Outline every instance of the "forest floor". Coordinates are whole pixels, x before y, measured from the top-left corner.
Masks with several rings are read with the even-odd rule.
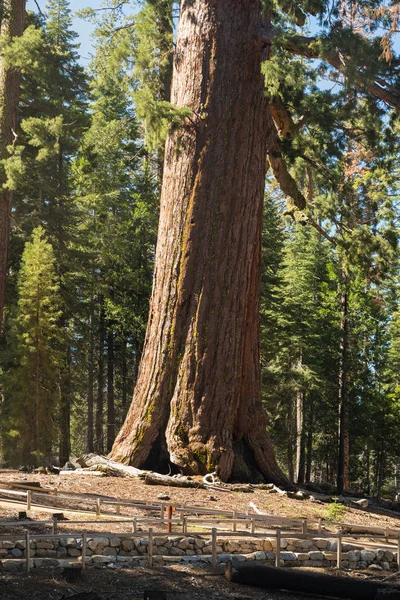
[[[149,569],[141,567],[115,572],[104,569],[88,568],[81,582],[72,585],[67,583],[58,570],[36,569],[28,575],[4,573],[0,576],[0,598],[29,598],[33,600],[60,600],[80,591],[94,590],[104,600],[131,599],[143,597],[143,590],[150,589],[166,591],[168,600],[223,600],[287,600],[301,597],[275,592],[268,593],[264,590],[226,582],[221,572],[215,572],[208,566],[175,564],[167,567]],[[41,475],[12,472],[0,472],[0,489],[3,482],[40,482],[42,488],[56,488],[61,496],[64,492],[99,495],[103,497],[124,499],[128,501],[143,500],[156,503],[160,494],[169,496],[171,504],[192,504],[209,508],[247,512],[250,501],[267,514],[295,518],[326,519],[332,516],[328,505],[316,503],[309,500],[297,500],[259,490],[252,493],[234,492],[225,492],[147,485],[135,479],[109,477]],[[95,519],[93,501],[72,500],[65,501],[52,496],[48,498],[40,497],[42,508],[28,514],[33,520],[49,520],[49,512],[63,512],[69,520],[82,519]],[[340,521],[359,525],[400,528],[400,516],[382,509],[364,509],[344,507],[340,509]],[[85,528],[90,532],[128,532],[127,523],[87,523],[83,525],[65,522],[59,529],[65,532],[78,532]],[[0,502],[0,523],[16,519],[20,510],[24,510],[24,506],[12,500],[2,500]],[[121,516],[110,507],[102,507],[102,516],[105,520],[128,517],[144,517],[144,512],[121,506]],[[375,573],[364,572],[348,574],[357,577],[379,578],[386,576]],[[369,544],[383,546],[371,539]],[[36,527],[32,531],[42,532],[43,528]],[[56,502],[58,509],[52,509],[50,505]],[[364,538],[362,545],[368,545],[368,538]],[[320,570],[325,572],[334,570]]]

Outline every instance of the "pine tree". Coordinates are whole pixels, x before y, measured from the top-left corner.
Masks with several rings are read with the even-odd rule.
[[[0,53],[0,335],[3,329],[3,315],[8,252],[12,203],[12,191],[7,184],[7,177],[5,173],[4,162],[9,156],[10,148],[14,140],[17,122],[17,116],[20,88],[20,70],[11,64],[7,64],[3,49]],[[0,23],[0,36],[1,48],[6,37],[12,42],[23,34],[25,18],[25,0],[6,0],[1,2]]]
[[[14,192],[16,207],[14,214],[15,232],[12,241],[12,262],[17,265],[23,244],[35,226],[42,225],[50,239],[54,250],[62,300],[62,321],[59,326],[63,331],[60,350],[64,362],[60,385],[61,403],[59,414],[61,432],[60,439],[60,461],[64,463],[70,456],[70,414],[75,385],[72,372],[73,354],[76,346],[73,342],[73,321],[80,309],[75,272],[76,261],[81,259],[71,249],[78,226],[78,213],[72,188],[71,166],[84,130],[88,123],[86,107],[87,83],[83,68],[79,65],[75,33],[71,31],[72,20],[68,2],[64,0],[49,0],[47,20],[35,16],[34,20],[42,33],[42,42],[39,51],[39,67],[30,69],[23,75],[20,112],[21,120],[14,152],[8,164],[8,177]]]
[[[111,450],[117,428],[126,414],[128,389],[132,390],[143,343],[151,287],[157,213],[156,191],[157,183],[148,155],[143,146],[132,102],[133,84],[132,66],[129,57],[135,47],[135,36],[132,28],[117,29],[118,13],[112,12],[99,20],[95,33],[96,52],[91,65],[92,122],[90,127],[83,137],[78,158],[74,166],[81,220],[79,245],[84,240],[85,261],[82,272],[81,292],[87,300],[87,310],[83,317],[81,325],[92,342],[83,349],[89,369],[87,447],[101,450],[105,447]],[[106,349],[107,353],[107,415],[105,420],[104,397],[106,388],[104,370]],[[96,407],[94,407],[94,377],[97,373]],[[79,423],[78,418],[82,405],[78,402],[75,422]],[[107,440],[104,444],[104,420],[107,424]],[[97,369],[93,368],[95,351],[97,356]],[[86,391],[80,399],[86,405]]]
[[[55,266],[55,254],[41,226],[34,230],[31,241],[26,243],[22,258],[18,279],[18,302],[10,333],[9,347],[13,349],[12,363],[5,376],[5,398],[2,413],[2,433],[6,457],[12,465],[25,464],[37,466],[50,459],[58,434],[56,423],[60,397],[60,376],[61,358],[57,348],[60,342],[60,333],[58,325],[61,316],[60,307],[60,291]]]

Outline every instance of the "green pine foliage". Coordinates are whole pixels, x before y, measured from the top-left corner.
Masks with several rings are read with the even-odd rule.
[[[5,457],[9,459],[10,464],[17,466],[21,464],[38,466],[49,460],[54,449],[58,434],[56,422],[60,396],[60,377],[61,357],[58,349],[62,333],[58,327],[61,316],[60,305],[60,290],[56,273],[54,251],[45,234],[43,229],[40,225],[33,231],[32,240],[26,243],[17,280],[18,300],[8,333],[10,353],[8,357],[9,367],[4,377],[4,403],[2,407],[1,432]]]

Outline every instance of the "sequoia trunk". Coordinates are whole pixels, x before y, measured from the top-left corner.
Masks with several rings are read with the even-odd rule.
[[[20,86],[20,73],[18,69],[6,66],[0,55],[0,162],[8,157],[8,148],[13,142],[16,129]],[[0,333],[2,329],[5,287],[7,268],[7,260],[10,231],[12,192],[4,187],[5,181],[5,174],[0,169]],[[10,39],[23,35],[25,16],[25,0],[4,0],[0,5],[0,37],[8,36]]]
[[[146,339],[133,401],[124,425],[117,438],[111,454],[112,458],[135,466],[167,471],[172,465],[188,473],[202,473],[216,469],[222,479],[269,480],[286,485],[287,480],[278,467],[266,432],[267,418],[262,408],[259,354],[259,301],[262,210],[266,167],[267,105],[260,67],[261,49],[254,36],[260,17],[260,0],[183,0],[181,6],[173,73],[172,102],[179,107],[189,106],[193,113],[179,128],[170,133],[166,146],[154,283]]]

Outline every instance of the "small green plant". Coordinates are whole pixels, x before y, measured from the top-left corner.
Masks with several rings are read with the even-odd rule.
[[[329,504],[328,508],[326,510],[326,516],[327,520],[332,521],[340,521],[344,516],[346,512],[346,508],[341,504],[338,502],[338,498],[333,498],[333,502]]]

